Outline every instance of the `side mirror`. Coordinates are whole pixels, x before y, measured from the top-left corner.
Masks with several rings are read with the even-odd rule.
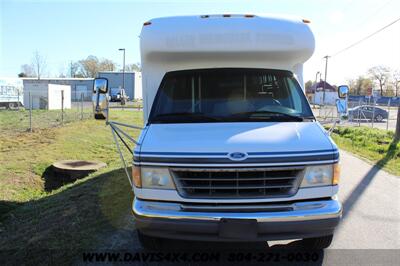
[[[106,94],[108,91],[108,79],[104,78],[96,78],[94,81],[94,88],[93,93],[99,92],[99,94]]]
[[[341,99],[345,99],[347,96],[349,92],[349,87],[346,85],[342,85],[338,87],[338,97]]]
[[[94,81],[94,86],[92,99],[94,111],[94,115],[95,119],[107,119],[108,115],[108,99],[109,95],[107,94],[108,90],[108,80],[105,78],[96,78]]]

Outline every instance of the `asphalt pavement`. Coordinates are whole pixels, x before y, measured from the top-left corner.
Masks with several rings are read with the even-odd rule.
[[[360,249],[400,249],[400,177],[388,173],[346,152],[341,151],[341,169],[342,174],[339,191],[339,197],[343,204],[344,211],[342,221],[339,227],[336,231],[334,240],[331,248]]]

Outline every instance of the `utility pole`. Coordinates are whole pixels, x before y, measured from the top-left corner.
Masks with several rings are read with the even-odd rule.
[[[70,65],[70,77],[73,78],[73,64],[71,60]]]
[[[328,62],[328,58],[331,57],[327,55],[324,57],[325,61],[325,74],[323,88],[323,105],[325,105],[325,94],[326,86],[327,76]]]
[[[315,79],[315,84],[319,83],[318,82],[318,75],[320,78],[321,81],[321,73],[319,70],[316,74]]]
[[[122,85],[122,89],[126,90],[125,89],[125,48],[120,48],[119,51],[123,51],[123,76]]]
[[[394,139],[396,141],[400,141],[400,104],[399,104],[397,113],[397,117],[396,128]]]
[[[312,99],[313,105],[314,110],[315,108],[315,95],[317,91],[318,77],[318,75],[321,81],[321,73],[319,70],[317,73],[316,71],[315,82],[315,88],[313,100]]]

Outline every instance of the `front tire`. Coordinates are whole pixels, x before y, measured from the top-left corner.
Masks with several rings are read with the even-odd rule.
[[[333,237],[333,235],[329,235],[327,236],[312,238],[307,238],[302,240],[302,245],[303,243],[304,248],[314,250],[319,250],[328,248],[331,244]]]
[[[383,118],[383,116],[379,114],[375,117],[375,120],[378,122],[382,122]]]
[[[155,251],[160,250],[163,248],[162,239],[160,238],[155,237],[143,234],[138,230],[137,229],[137,233],[139,241],[142,247],[146,250]]]

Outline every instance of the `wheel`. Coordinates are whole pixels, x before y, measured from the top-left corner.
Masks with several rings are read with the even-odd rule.
[[[106,117],[102,114],[95,114],[94,117],[95,119],[104,120],[105,118]]]
[[[375,119],[377,122],[381,122],[383,120],[383,116],[379,114],[376,116],[375,115]]]
[[[302,240],[302,243],[305,248],[315,250],[324,249],[329,247],[332,241],[333,237],[333,235],[329,235],[327,236],[320,237],[314,238],[307,238]]]
[[[12,110],[16,108],[17,104],[14,102],[10,102],[8,105],[8,109]]]
[[[145,250],[151,250],[155,251],[157,250],[161,250],[163,246],[162,243],[163,242],[161,238],[154,237],[150,236],[144,234],[138,230],[137,229],[138,238],[141,245]]]

